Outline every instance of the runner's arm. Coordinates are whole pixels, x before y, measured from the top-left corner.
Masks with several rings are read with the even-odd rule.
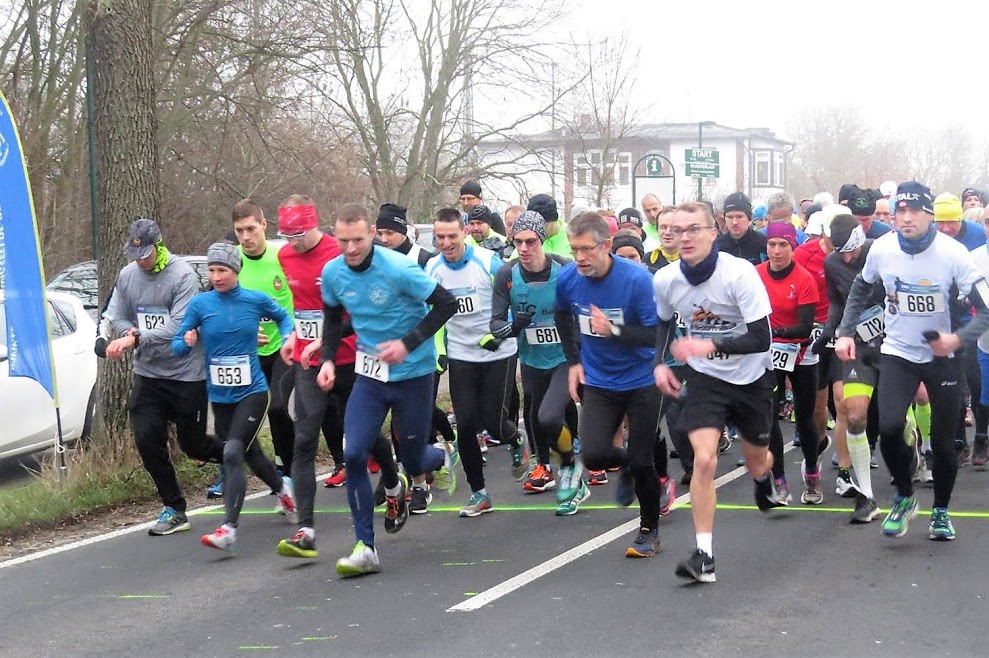
[[[554,311],[554,321],[559,333],[565,356],[569,365],[576,365],[580,364],[580,335],[572,312],[568,309],[555,308]]]
[[[323,362],[328,361],[334,361],[335,357],[343,338],[344,332],[344,308],[342,305],[334,306],[329,306],[324,301],[323,312],[323,322],[321,359]]]
[[[802,304],[798,306],[798,324],[781,327],[772,329],[772,337],[788,339],[796,338],[803,339],[808,338],[813,328],[815,309],[815,304]]]
[[[675,317],[668,320],[658,319],[658,323],[655,328],[654,338],[655,354],[653,365],[655,366],[667,363],[669,348],[676,336],[676,324]]]
[[[771,330],[768,316],[746,324],[747,332],[740,336],[724,338],[716,338],[712,340],[718,352],[725,354],[743,354],[764,352],[770,349],[771,343]]]
[[[854,279],[846,301],[844,311],[838,330],[839,337],[854,336],[857,322],[862,313],[868,306],[873,289],[873,284],[867,283],[860,272]]]
[[[400,339],[410,353],[423,343],[433,337],[457,311],[458,306],[456,298],[448,291],[437,283],[433,291],[425,302],[431,306],[430,310],[410,333]]]
[[[963,343],[976,341],[979,337],[989,329],[989,310],[987,306],[989,294],[989,285],[984,278],[980,278],[972,287],[968,297],[976,312],[974,317],[960,329],[956,333]]]

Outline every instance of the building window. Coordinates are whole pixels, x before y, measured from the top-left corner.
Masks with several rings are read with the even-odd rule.
[[[756,151],[754,154],[755,163],[754,182],[754,187],[768,187],[772,185],[771,170],[771,152],[767,150],[765,151]]]
[[[775,186],[779,188],[784,188],[784,153],[777,151],[774,154],[774,160],[773,181]]]
[[[608,155],[608,162],[604,163],[604,153],[600,150],[589,150],[584,153],[574,154],[574,180],[577,187],[597,186],[604,177],[608,184],[616,184],[626,186],[631,184],[632,152],[621,152],[611,151]]]

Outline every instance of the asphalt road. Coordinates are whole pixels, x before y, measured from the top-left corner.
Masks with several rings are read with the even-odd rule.
[[[676,509],[660,523],[664,552],[652,559],[627,560],[623,549],[632,536],[636,511],[613,506],[614,484],[598,487],[576,517],[555,518],[553,494],[526,496],[510,478],[508,451],[492,447],[486,473],[497,511],[471,520],[455,515],[469,493],[462,488],[450,501],[438,494],[429,515],[412,518],[401,534],[385,535],[380,514],[375,520],[383,573],[345,581],[335,575],[333,563],[354,544],[344,491],[318,488],[317,561],[278,558],[274,545],[295,529],[272,512],[273,497],[249,500],[233,558],[199,545],[199,536],[222,522],[218,509],[195,515],[192,532],[161,538],[149,537],[143,529],[25,563],[0,565],[0,654],[12,656],[87,655],[235,656],[249,654],[363,656],[671,655],[676,656],[857,656],[986,655],[982,633],[989,615],[983,554],[989,542],[988,473],[962,467],[952,506],[958,540],[952,543],[929,542],[926,532],[932,489],[920,488],[921,513],[904,539],[881,537],[878,523],[856,527],[847,522],[852,502],[833,495],[834,471],[825,466],[826,500],[822,507],[795,506],[765,515],[754,509],[751,482],[744,474],[732,480],[738,448],[721,459],[722,483],[715,534],[718,583],[707,585],[687,584],[674,576],[674,567],[694,544],[689,508]],[[884,509],[892,496],[885,467],[872,472]],[[789,481],[799,481],[799,450],[787,453]],[[533,568],[540,575],[532,580],[518,577]],[[573,558],[546,563],[570,551]]]

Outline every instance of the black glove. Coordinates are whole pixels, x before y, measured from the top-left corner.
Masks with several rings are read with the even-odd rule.
[[[478,343],[479,347],[492,352],[496,352],[499,348],[502,342],[489,333],[484,336]]]
[[[523,330],[531,324],[533,318],[531,313],[520,312],[513,314],[512,331],[513,335],[518,335]]]
[[[442,355],[439,355],[437,359],[436,372],[441,374],[447,371],[448,367],[448,358],[446,354]]]
[[[98,336],[95,342],[94,349],[95,354],[100,358],[106,358],[106,351],[108,344],[107,339],[102,336]]]

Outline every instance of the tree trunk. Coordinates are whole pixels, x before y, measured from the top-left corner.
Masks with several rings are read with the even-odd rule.
[[[125,263],[122,250],[131,223],[138,217],[158,218],[160,203],[160,179],[156,140],[155,91],[152,49],[152,0],[92,0],[89,6],[87,44],[93,72],[93,117],[97,163],[99,235],[99,285],[101,301],[105,301],[112,289],[118,273]],[[126,407],[131,379],[129,359],[121,361],[104,361],[99,380],[99,406],[103,437],[115,453],[129,453],[131,444]]]

